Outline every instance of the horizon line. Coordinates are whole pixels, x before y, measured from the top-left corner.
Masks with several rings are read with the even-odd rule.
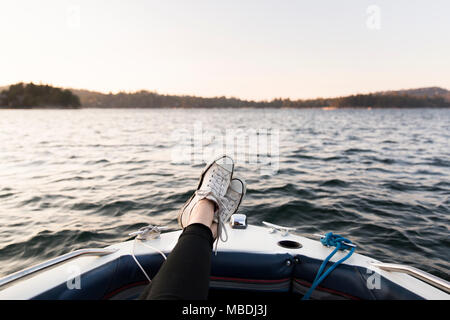
[[[128,94],[134,94],[140,92],[147,92],[154,93],[159,95],[174,96],[180,96],[178,97],[186,96],[190,97],[210,99],[217,98],[236,99],[244,101],[252,101],[257,102],[272,101],[277,99],[286,100],[288,99],[292,101],[305,100],[330,99],[336,98],[340,98],[353,95],[365,95],[377,93],[424,89],[437,88],[448,91],[450,90],[442,86],[435,85],[431,86],[423,86],[411,88],[389,89],[365,92],[361,92],[353,93],[345,95],[329,96],[327,97],[323,96],[319,96],[308,98],[299,98],[293,99],[290,97],[282,97],[280,96],[269,99],[254,99],[223,95],[209,96],[205,96],[194,94],[166,93],[161,93],[156,90],[144,89],[130,90],[132,91],[123,90],[119,90],[106,92],[101,90],[97,90],[82,88],[76,88],[69,86],[61,86],[48,83],[41,82],[37,83],[33,81],[28,82],[20,81],[13,84],[0,85],[0,87],[8,87],[12,85],[20,83],[29,84],[31,83],[39,85],[48,85],[53,87],[71,90],[75,90],[84,91],[101,94],[107,95],[111,94],[116,95],[121,93]]]

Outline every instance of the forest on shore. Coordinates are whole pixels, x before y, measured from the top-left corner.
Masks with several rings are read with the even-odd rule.
[[[441,88],[435,87],[352,95],[343,97],[331,98],[303,99],[295,100],[279,98],[268,101],[260,101],[246,100],[230,97],[216,97],[208,98],[182,95],[167,95],[149,91],[140,91],[131,93],[121,92],[114,94],[107,94],[85,90],[55,88],[48,85],[42,85],[18,83],[0,90],[0,108],[45,108],[49,107],[64,108],[450,108],[450,91]]]
[[[36,85],[32,83],[27,84],[19,83],[18,84],[12,85],[7,89],[0,92],[0,107],[7,108],[77,108],[81,107],[80,98],[67,89],[56,88],[48,85]]]
[[[226,96],[209,98],[190,96],[166,95],[148,91],[140,91],[132,93],[121,92],[116,94],[106,94],[84,90],[74,90],[80,97],[83,107],[106,108],[450,108],[450,91],[436,87],[425,88],[354,95],[334,98],[301,99],[295,100],[279,98],[268,101],[261,101],[245,100]]]

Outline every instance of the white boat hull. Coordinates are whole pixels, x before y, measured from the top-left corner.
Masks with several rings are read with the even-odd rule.
[[[130,299],[137,298],[148,283],[139,267],[132,261],[132,251],[150,276],[155,276],[164,258],[157,251],[169,254],[176,243],[181,231],[163,232],[159,238],[144,241],[132,240],[115,244],[106,248],[117,250],[112,253],[101,256],[92,256],[82,255],[4,283],[0,282],[0,299]],[[224,290],[242,290],[252,292],[291,292],[300,296],[306,292],[310,285],[320,262],[324,260],[334,248],[325,247],[319,241],[292,234],[285,235],[279,231],[270,232],[270,228],[249,225],[246,229],[232,229],[227,225],[229,238],[225,243],[219,243],[217,256],[212,259],[211,289]],[[322,287],[317,288],[311,296],[315,299],[450,299],[449,293],[407,274],[399,272],[385,271],[373,264],[381,262],[355,252],[348,260],[334,270]],[[278,242],[286,240],[301,244],[299,248],[287,248],[280,246]],[[334,262],[344,257],[348,253],[339,251],[330,261]]]

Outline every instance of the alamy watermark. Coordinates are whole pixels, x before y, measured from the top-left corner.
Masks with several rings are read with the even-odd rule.
[[[372,270],[368,269],[366,269],[366,274],[370,274],[366,281],[366,285],[369,290],[380,289],[381,289],[381,278],[380,274]]]
[[[380,30],[381,28],[381,8],[377,5],[371,5],[367,7],[366,12],[367,16],[366,21],[366,25],[369,30]]]
[[[80,6],[76,5],[71,5],[66,8],[66,24],[69,29],[74,30],[79,30],[81,27],[81,11]]]
[[[257,167],[262,175],[273,175],[277,173],[279,168],[279,147],[280,133],[278,129],[261,128],[215,129],[211,129],[205,130],[202,122],[196,121],[192,128],[176,129],[171,135],[171,141],[174,143],[171,154],[171,163],[199,164],[208,162],[218,156],[223,155],[227,155],[233,158],[235,164],[246,164]]]
[[[67,274],[68,274],[66,282],[66,285],[69,290],[73,290],[75,289],[80,290],[81,288],[81,268],[76,265],[69,265],[66,269]]]

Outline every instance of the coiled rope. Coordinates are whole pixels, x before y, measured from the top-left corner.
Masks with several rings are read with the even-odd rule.
[[[339,235],[334,235],[331,231],[323,237],[320,240],[323,245],[329,247],[333,246],[336,247],[326,258],[321,265],[311,286],[307,293],[303,296],[302,300],[308,300],[315,289],[335,268],[346,260],[352,255],[355,250],[356,246],[352,245],[351,241]],[[335,254],[335,253],[340,250],[342,251],[350,249],[350,252],[343,258],[336,262],[324,272],[325,267],[328,262]]]

